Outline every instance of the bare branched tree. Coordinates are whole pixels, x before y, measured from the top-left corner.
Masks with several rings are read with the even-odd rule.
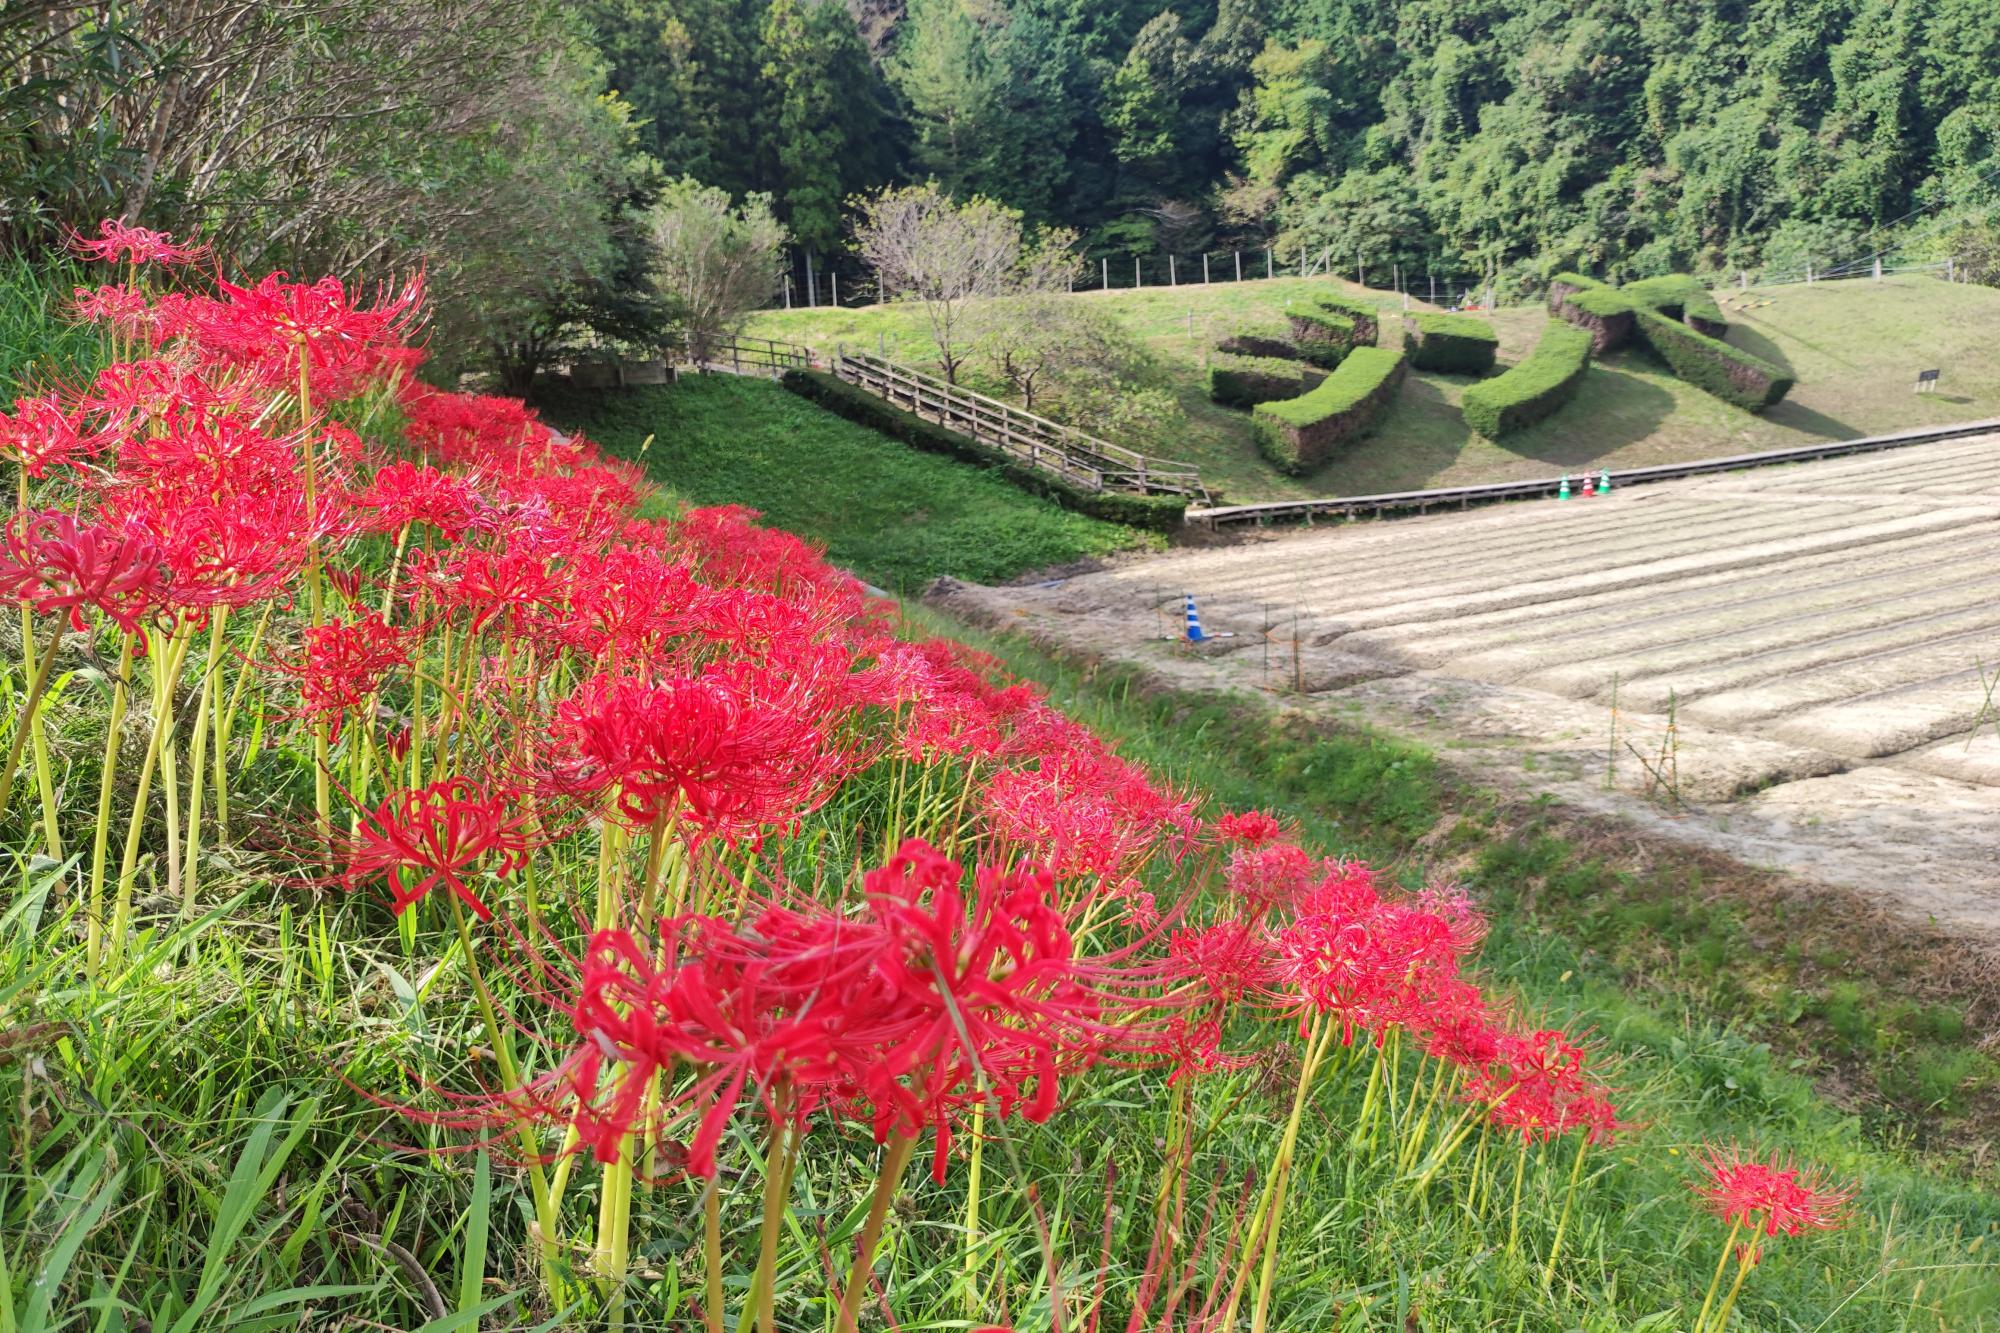
[[[855,231],[858,250],[875,272],[885,298],[922,303],[944,375],[954,383],[968,351],[963,323],[969,304],[1025,290],[1062,288],[1074,273],[1073,233],[1052,232],[1035,241],[1024,239],[1021,214],[982,196],[959,204],[931,183],[886,190],[861,200]]]

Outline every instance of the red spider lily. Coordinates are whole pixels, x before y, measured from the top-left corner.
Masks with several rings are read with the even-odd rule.
[[[407,462],[394,462],[376,471],[368,486],[353,497],[355,506],[369,516],[362,522],[365,530],[393,533],[420,522],[435,527],[447,541],[455,541],[470,525],[478,507],[478,492],[469,481],[428,466]]]
[[[1518,1130],[1524,1139],[1551,1139],[1581,1127],[1591,1143],[1607,1142],[1626,1125],[1619,1121],[1609,1091],[1589,1071],[1589,1051],[1560,1030],[1543,1029],[1524,1034],[1502,1034],[1497,1072],[1479,1074],[1468,1082],[1464,1100],[1488,1105],[1488,1118],[1497,1125]]]
[[[1765,1236],[1798,1235],[1808,1230],[1833,1230],[1847,1222],[1858,1186],[1850,1182],[1834,1182],[1819,1168],[1797,1166],[1774,1156],[1768,1161],[1759,1160],[1734,1147],[1723,1148],[1703,1147],[1696,1159],[1706,1178],[1690,1184],[1705,1206],[1726,1222],[1761,1228]]]
[[[403,634],[385,623],[379,615],[369,614],[350,622],[333,622],[305,630],[302,656],[296,661],[273,660],[272,666],[300,678],[301,715],[333,714],[329,739],[337,742],[346,713],[364,704],[379,688],[385,674],[397,667],[410,665]]]
[[[0,450],[17,462],[31,478],[42,479],[51,466],[69,466],[100,451],[111,438],[110,432],[90,426],[87,414],[82,408],[64,405],[58,398],[46,397],[15,399],[13,416],[0,412]]]
[[[1272,939],[1256,922],[1226,920],[1207,927],[1177,930],[1169,937],[1168,956],[1173,974],[1199,985],[1209,999],[1223,1003],[1236,1001],[1250,991],[1265,989],[1272,977],[1275,960]]]
[[[289,282],[283,273],[271,273],[249,287],[218,281],[222,301],[200,300],[189,307],[187,325],[205,352],[250,370],[269,387],[288,389],[296,385],[301,356],[305,359],[314,393],[324,401],[349,396],[382,369],[378,349],[402,342],[412,332],[423,293],[420,278],[369,307],[359,306],[338,278],[327,277],[311,283]]]
[[[730,661],[699,675],[652,684],[632,677],[593,676],[557,708],[558,758],[551,782],[571,796],[615,790],[618,809],[636,825],[649,825],[679,810],[700,834],[734,839],[789,825],[824,801],[864,755],[833,737],[834,721],[813,680]]]
[[[30,605],[38,615],[67,609],[73,629],[84,632],[83,608],[93,607],[130,635],[162,595],[160,550],[145,534],[101,524],[82,525],[64,512],[44,511],[23,514],[6,525],[0,556],[0,594]]]
[[[1214,1072],[1245,1068],[1254,1062],[1255,1057],[1248,1055],[1226,1055],[1221,1050],[1222,1020],[1219,1013],[1212,1012],[1206,1016],[1176,1015],[1167,1020],[1166,1027],[1151,1052],[1169,1064],[1168,1084],[1172,1085],[1186,1079]]]
[[[1255,849],[1276,841],[1285,835],[1285,826],[1268,813],[1256,809],[1247,812],[1225,814],[1216,821],[1215,830],[1217,836],[1224,841],[1246,848]]]
[[[82,258],[108,262],[151,263],[174,265],[191,263],[206,257],[209,249],[203,244],[177,244],[168,233],[129,226],[118,220],[106,218],[100,222],[97,238],[87,238],[78,233],[71,233],[70,248]]]
[[[492,873],[503,878],[526,864],[532,849],[524,814],[509,815],[516,794],[503,789],[490,794],[482,784],[466,777],[456,777],[393,795],[365,814],[353,839],[343,882],[349,889],[383,874],[389,878],[394,912],[398,914],[442,884],[485,921],[492,912],[466,884],[465,874],[490,860]],[[423,876],[412,885],[406,880],[419,872]]]
[[[1261,916],[1281,906],[1288,906],[1310,885],[1321,868],[1319,863],[1301,848],[1287,844],[1274,844],[1257,848],[1240,848],[1232,853],[1226,873],[1226,881],[1231,894],[1252,915]]]

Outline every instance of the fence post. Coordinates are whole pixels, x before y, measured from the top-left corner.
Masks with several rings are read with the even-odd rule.
[[[792,305],[792,278],[788,271],[784,276],[784,293],[785,307],[788,311]]]
[[[1177,274],[1175,257],[1169,253],[1170,286],[1177,286]]]
[[[1359,251],[1357,251],[1357,281],[1358,285],[1365,286],[1365,269],[1362,257]]]
[[[1747,271],[1739,270],[1739,291],[1747,291]]]
[[[1955,256],[1948,256],[1946,261],[1947,277],[1947,282],[1952,282],[1956,281],[1955,272]]]
[[[1428,274],[1429,286],[1429,301],[1432,305],[1436,303],[1436,292],[1435,273]]]
[[[1806,273],[1806,281],[1808,285],[1812,284],[1814,280],[1813,268],[1809,260],[1805,265]]]
[[[837,272],[833,272],[829,274],[831,293],[831,304],[837,308],[839,306],[838,293],[838,285]]]
[[[1883,275],[1881,258],[1879,254],[1873,257],[1873,280],[1878,282],[1882,280]]]
[[[1235,280],[1239,282],[1242,280],[1241,254],[1240,249],[1234,252],[1234,258]]]
[[[1109,286],[1108,277],[1108,257],[1101,257],[1101,285],[1103,290],[1108,290]]]
[[[1135,273],[1135,289],[1139,288],[1143,286],[1141,267],[1141,261],[1139,257],[1135,255],[1134,261]]]
[[[1300,250],[1299,275],[1301,278],[1308,277],[1306,263],[1306,248],[1302,245]]]
[[[1210,280],[1209,269],[1209,255],[1205,250],[1202,256],[1202,262],[1203,276],[1202,280],[1204,285],[1208,284]]]
[[[1272,251],[1268,245],[1266,249],[1267,267],[1267,280],[1274,276]]]

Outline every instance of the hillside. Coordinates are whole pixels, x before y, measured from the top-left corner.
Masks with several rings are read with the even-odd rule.
[[[941,574],[1004,581],[1024,572],[1129,548],[1148,540],[1131,529],[1060,509],[985,471],[912,449],[821,409],[767,380],[716,375],[688,378],[678,385],[599,394],[548,384],[539,402],[551,420],[596,439],[611,454],[642,460],[674,497],[696,505],[740,504],[755,509],[775,524],[825,546],[831,560],[892,591],[914,591]]]
[[[1104,303],[1149,343],[1177,392],[1187,420],[1174,439],[1126,441],[1151,453],[1194,461],[1210,484],[1236,501],[1379,492],[1526,478],[1591,468],[1625,468],[1870,434],[1920,424],[1982,418],[2000,409],[2000,290],[1916,276],[1718,292],[1732,325],[1730,342],[1793,369],[1799,381],[1787,399],[1760,417],[1737,411],[1676,378],[1640,351],[1620,351],[1593,366],[1575,400],[1553,417],[1497,445],[1471,434],[1457,412],[1465,378],[1413,373],[1379,432],[1308,478],[1282,478],[1255,453],[1246,415],[1207,401],[1205,359],[1217,338],[1237,326],[1280,322],[1285,308],[1325,281],[1286,279],[1079,294],[1073,299]],[[748,331],[832,350],[843,341],[923,364],[930,346],[921,315],[914,307],[873,307],[765,312],[753,318]],[[1494,317],[1505,363],[1531,349],[1547,316],[1539,305],[1502,308]],[[1337,285],[1384,308],[1384,339],[1397,336],[1398,295],[1341,281]],[[1914,371],[1935,366],[1944,371],[1937,394],[1913,394]]]

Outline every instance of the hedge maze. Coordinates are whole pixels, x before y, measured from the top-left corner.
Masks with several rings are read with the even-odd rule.
[[[1722,341],[1728,327],[1716,302],[1699,280],[1689,275],[1677,274],[1641,280],[1617,288],[1572,272],[1553,277],[1547,295],[1551,314],[1590,334],[1592,354],[1601,355],[1635,338],[1681,379],[1747,411],[1758,412],[1785,397],[1795,379],[1780,367]]]
[[[1409,364],[1401,349],[1370,347],[1357,347],[1319,385],[1297,398],[1259,404],[1252,413],[1252,429],[1261,452],[1276,467],[1290,475],[1304,475],[1331,457],[1338,447],[1372,432],[1401,383]]]
[[[1467,424],[1481,435],[1492,440],[1547,417],[1569,401],[1588,368],[1594,339],[1590,331],[1551,319],[1531,354],[1501,375],[1468,387],[1461,401],[1461,412]]]
[[[1498,344],[1497,335],[1489,322],[1472,316],[1444,313],[1423,312],[1404,316],[1404,345],[1414,368],[1442,373],[1477,376],[1487,374],[1493,367]]]

